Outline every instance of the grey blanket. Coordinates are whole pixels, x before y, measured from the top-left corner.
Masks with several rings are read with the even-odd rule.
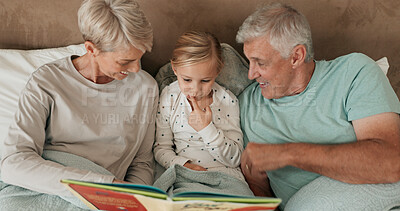
[[[180,165],[174,165],[166,170],[155,182],[153,186],[157,187],[169,193],[174,194],[184,192],[206,192],[228,194],[233,195],[250,196],[254,196],[246,183],[232,176],[225,174],[221,172],[201,171],[195,171],[184,167]]]

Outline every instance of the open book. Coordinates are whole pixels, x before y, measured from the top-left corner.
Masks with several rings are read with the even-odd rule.
[[[159,211],[186,210],[190,211],[199,210],[233,210],[237,211],[252,210],[274,210],[280,204],[281,200],[280,198],[240,196],[215,193],[193,192],[187,192],[175,194],[170,196],[162,190],[152,186],[136,184],[97,183],[72,180],[62,180],[61,182],[76,196],[84,202],[90,209],[109,210],[122,210]]]

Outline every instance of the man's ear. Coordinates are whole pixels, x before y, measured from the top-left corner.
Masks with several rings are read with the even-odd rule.
[[[95,45],[95,44],[90,41],[85,41],[84,45],[87,52],[89,54],[95,57],[100,53],[100,51]]]
[[[295,68],[299,66],[304,63],[304,62],[306,55],[306,47],[303,45],[298,45],[294,47],[292,51],[293,52],[291,57],[291,61],[293,68]]]

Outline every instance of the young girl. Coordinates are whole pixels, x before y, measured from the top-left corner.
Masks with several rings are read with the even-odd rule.
[[[165,87],[161,95],[156,121],[157,126],[156,133],[156,141],[154,147],[155,158],[157,162],[166,168],[178,164],[197,171],[220,171],[245,181],[240,169],[240,156],[243,150],[243,136],[240,128],[239,109],[238,101],[234,94],[217,84],[215,80],[223,66],[221,55],[221,47],[216,37],[209,33],[192,31],[184,34],[178,39],[171,61],[171,65],[178,80]]]

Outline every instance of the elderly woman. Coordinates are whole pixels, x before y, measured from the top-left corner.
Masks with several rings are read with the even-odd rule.
[[[70,56],[42,66],[33,73],[21,94],[15,120],[11,125],[3,147],[3,159],[1,163],[1,176],[4,182],[39,192],[60,195],[68,195],[67,190],[59,183],[60,179],[74,179],[98,182],[119,182],[126,181],[134,183],[152,184],[154,164],[152,150],[155,130],[154,119],[158,98],[158,90],[155,80],[140,67],[140,59],[145,52],[151,50],[153,36],[151,26],[137,4],[134,0],[84,0],[79,10],[79,27],[85,40],[86,55],[80,56]],[[114,175],[104,175],[87,170],[64,166],[42,158],[42,152],[51,150],[73,154],[88,159],[109,171]]]

